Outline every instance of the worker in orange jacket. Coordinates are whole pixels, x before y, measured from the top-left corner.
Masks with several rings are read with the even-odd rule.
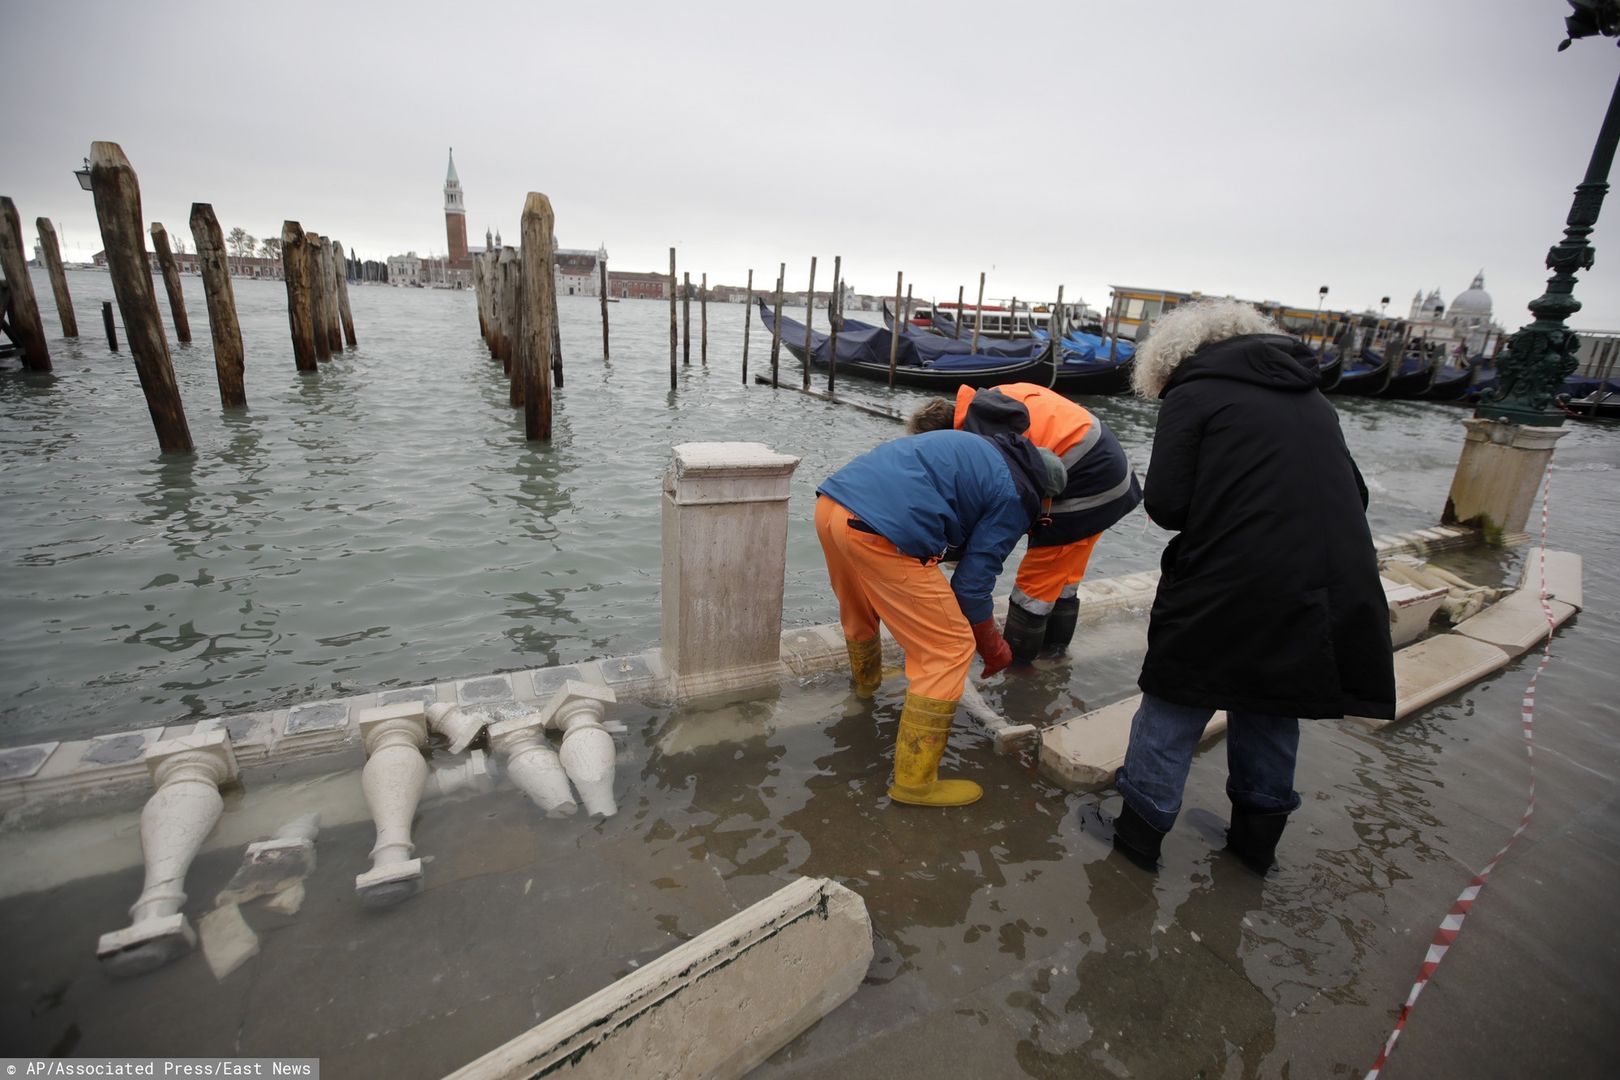
[[[1052,389],[1031,383],[1016,383],[978,390],[962,385],[954,402],[938,398],[918,408],[907,424],[912,433],[952,427],[984,435],[1023,434],[1037,446],[1057,454],[1067,469],[1068,483],[1053,500],[1048,517],[1030,535],[1028,549],[1018,568],[1004,631],[1015,664],[1028,666],[1040,653],[1062,654],[1072,641],[1078,618],[1078,589],[1099,536],[1142,502],[1142,490],[1122,446],[1099,417]]]

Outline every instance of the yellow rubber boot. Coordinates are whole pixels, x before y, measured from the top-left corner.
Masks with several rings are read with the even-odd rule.
[[[967,805],[980,799],[984,792],[978,784],[967,780],[939,780],[938,770],[958,702],[930,698],[908,692],[901,713],[895,753],[895,781],[888,793],[893,801],[913,805],[949,807]]]
[[[881,644],[878,636],[863,640],[853,640],[845,638],[855,692],[858,697],[868,699],[873,697],[882,681],[881,656]]]

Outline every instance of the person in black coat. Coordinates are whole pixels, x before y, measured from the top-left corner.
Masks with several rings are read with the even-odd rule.
[[[1233,805],[1227,846],[1261,873],[1270,866],[1287,817],[1301,802],[1293,787],[1300,718],[1393,717],[1395,689],[1389,619],[1366,515],[1367,489],[1343,439],[1335,410],[1317,388],[1317,364],[1312,352],[1246,303],[1223,300],[1184,305],[1159,319],[1137,354],[1133,378],[1140,396],[1162,398],[1145,489],[1145,508],[1156,525],[1177,532],[1164,551],[1139,684],[1144,694],[1115,783],[1125,800],[1113,837],[1126,854],[1156,866],[1162,838],[1174,824],[1197,740],[1216,709],[1227,711],[1228,795]]]

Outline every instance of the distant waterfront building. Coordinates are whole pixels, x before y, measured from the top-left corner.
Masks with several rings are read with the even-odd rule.
[[[611,297],[622,299],[646,299],[663,300],[669,297],[669,279],[667,274],[651,272],[609,271],[609,292]]]

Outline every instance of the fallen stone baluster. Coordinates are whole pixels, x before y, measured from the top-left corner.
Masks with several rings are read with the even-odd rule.
[[[541,712],[547,725],[563,732],[560,758],[563,769],[579,793],[589,814],[607,817],[617,812],[613,791],[616,753],[613,737],[603,722],[605,704],[617,702],[614,692],[606,687],[570,680]]]
[[[142,975],[166,964],[196,947],[197,935],[180,910],[186,898],[182,885],[192,860],[222,814],[223,802],[217,787],[238,775],[238,766],[226,731],[215,731],[153,743],[144,751],[144,760],[152,774],[157,789],[142,810],[140,832],[146,871],[142,892],[130,910],[132,926],[100,936],[97,954],[108,974],[118,976]]]
[[[474,750],[459,764],[452,766],[436,766],[432,768],[427,785],[427,794],[442,797],[454,795],[464,792],[487,793],[495,788],[496,778],[484,750]]]
[[[362,787],[377,830],[377,840],[371,852],[372,868],[356,876],[356,890],[364,906],[375,909],[397,904],[420,891],[423,883],[422,860],[413,856],[415,846],[411,839],[411,822],[426,785],[429,769],[421,751],[427,740],[427,717],[421,702],[409,702],[362,711],[358,723],[368,758],[362,774]]]
[[[1041,729],[1033,724],[1014,724],[998,713],[987,703],[970,678],[964,682],[961,703],[971,717],[977,720],[992,737],[996,754],[1004,754],[1023,741],[1038,737]]]
[[[244,903],[262,896],[277,894],[298,884],[314,870],[316,865],[315,841],[320,825],[320,815],[316,813],[297,818],[278,829],[271,839],[250,843],[246,848],[242,863],[226,886],[215,898],[215,907]]]
[[[481,710],[466,710],[454,705],[443,703],[434,703],[426,707],[427,721],[434,732],[444,735],[449,741],[449,751],[454,754],[461,754],[490,721],[490,717]]]
[[[496,714],[496,721],[488,728],[492,749],[503,758],[505,773],[550,817],[572,816],[578,808],[558,754],[546,743],[542,715],[538,712],[523,712],[513,709],[499,709]]]

